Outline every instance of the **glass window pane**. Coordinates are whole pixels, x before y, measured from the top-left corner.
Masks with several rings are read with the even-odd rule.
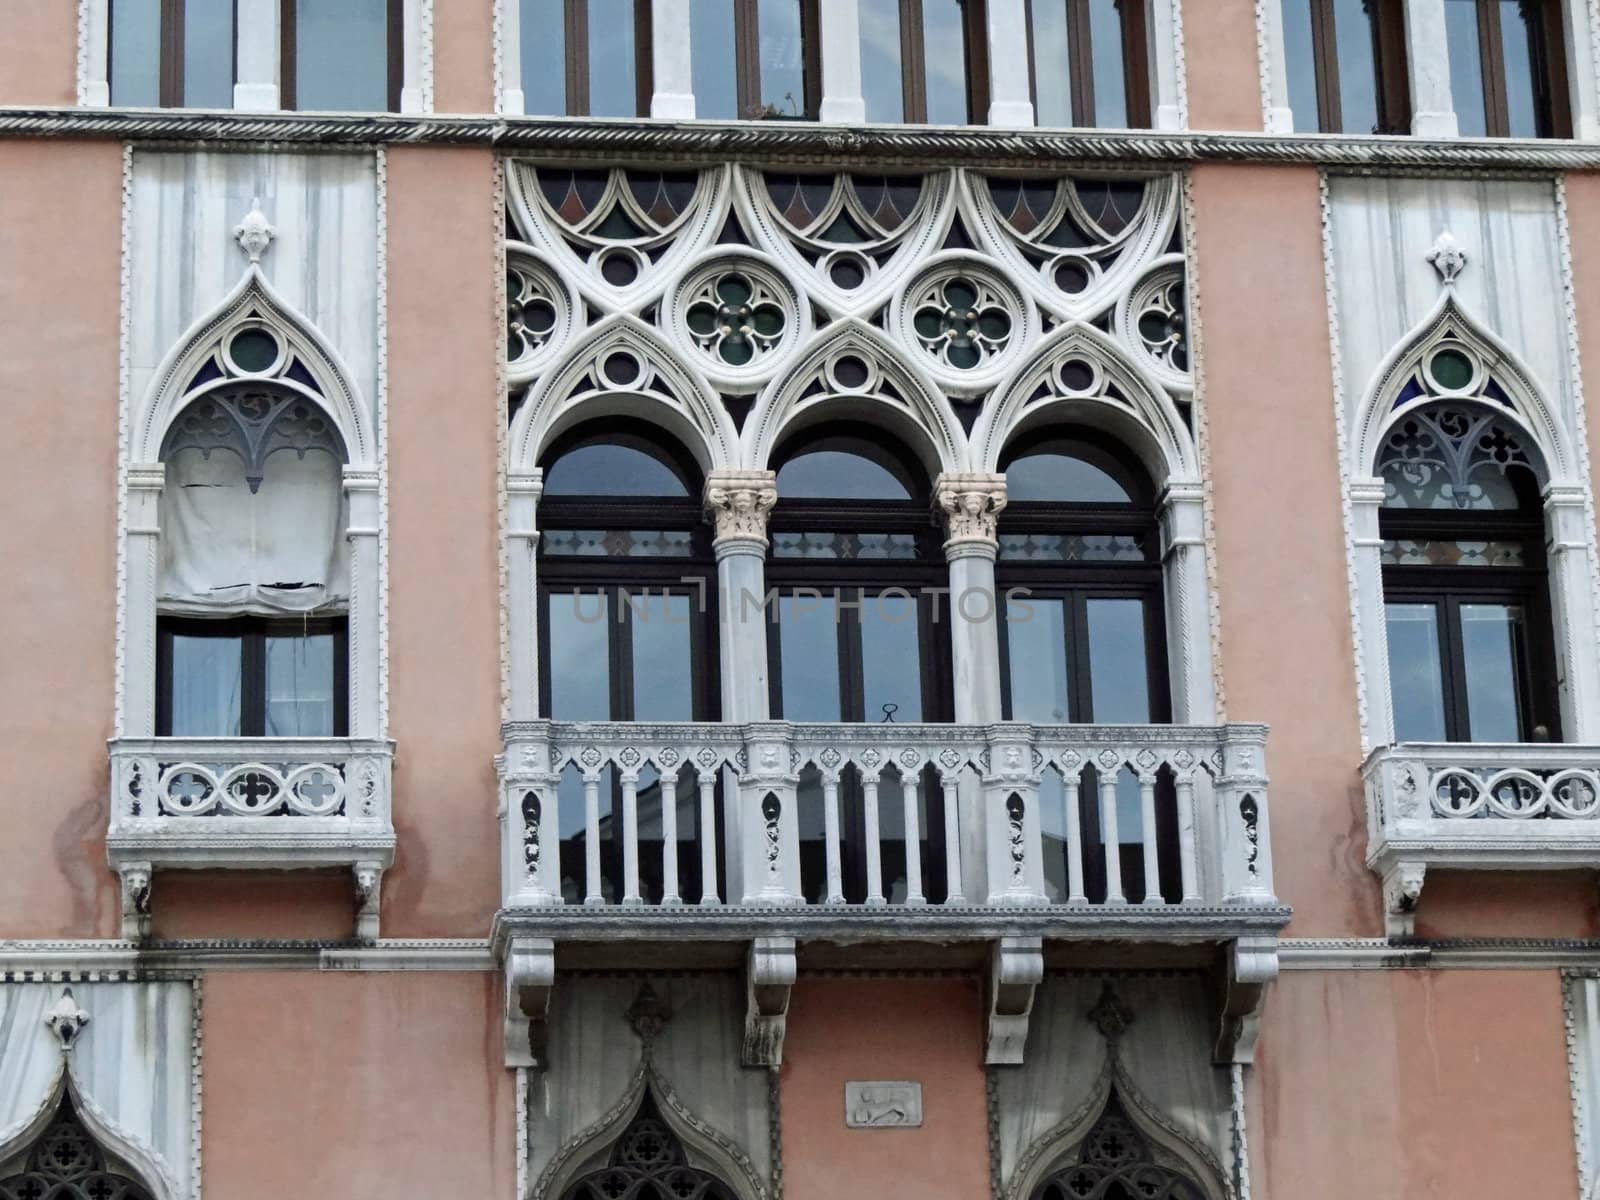
[[[331,737],[334,733],[334,653],[335,639],[331,633],[304,635],[267,636],[265,644],[265,735],[271,737]]]
[[[551,706],[550,717],[557,720],[612,720],[610,701],[610,678],[612,667],[609,654],[610,597],[602,591],[551,593],[548,605],[549,620],[543,647],[549,662]]]
[[[1035,88],[1036,123],[1043,127],[1064,127],[1072,125],[1069,67],[1069,46],[1066,16],[1066,0],[1036,0],[1031,6],[1031,42]]]
[[[114,105],[154,107],[160,103],[160,0],[113,0],[110,11],[109,51],[110,87],[110,103]]]
[[[1485,89],[1477,11],[1477,0],[1443,0],[1446,25],[1446,35],[1452,96],[1460,136],[1479,137],[1486,135]]]
[[[1461,604],[1460,609],[1469,727],[1468,736],[1471,741],[1512,742],[1522,740],[1518,683],[1524,663],[1524,616],[1521,606],[1496,604]]]
[[[1377,68],[1374,56],[1372,16],[1368,11],[1369,0],[1335,0],[1334,9],[1336,52],[1339,75],[1340,103],[1342,124],[1339,132],[1362,134],[1377,132],[1378,123],[1377,100]]]
[[[1317,132],[1320,127],[1315,71],[1315,53],[1312,29],[1311,0],[1282,0],[1282,22],[1285,56],[1285,69],[1289,102],[1292,111],[1295,130],[1299,132]]]
[[[890,719],[899,722],[922,721],[922,662],[917,600],[903,591],[893,590],[886,593],[866,596],[860,612],[865,721],[874,722]]]
[[[589,68],[589,112],[593,116],[628,117],[640,115],[637,95],[634,0],[588,0]]]
[[[1125,128],[1129,125],[1126,98],[1125,61],[1119,0],[1091,0],[1089,9],[1095,116],[1095,125],[1102,128]]]
[[[779,470],[776,483],[780,497],[789,499],[800,498],[868,500],[905,500],[913,498],[907,485],[884,465],[860,454],[837,450],[812,450],[788,460]]]
[[[735,36],[732,0],[696,0],[690,7],[690,30],[692,89],[695,96],[695,116],[705,119],[732,119],[739,116],[737,100]]]
[[[183,80],[183,104],[189,107],[224,109],[233,106],[234,60],[234,3],[191,0],[184,7]]]
[[[1066,642],[1066,604],[1064,600],[1011,597],[1007,599],[1006,625],[1011,719],[1041,723],[1064,723],[1070,721],[1067,681]]]
[[[389,107],[387,0],[295,0],[295,105],[301,111],[386,111]]]
[[[687,497],[691,494],[685,481],[662,459],[632,446],[608,443],[594,443],[578,446],[563,454],[546,468],[543,496]]]
[[[964,124],[968,122],[966,64],[963,30],[963,0],[923,0],[924,57],[927,95],[927,119],[930,124]]]
[[[1529,22],[1543,20],[1543,4],[1526,4],[1521,0],[1499,0],[1499,13],[1501,28],[1508,116],[1508,134],[1515,137],[1533,137],[1541,135],[1538,127],[1532,49],[1539,42],[1532,37]]]
[[[1148,684],[1144,602],[1137,599],[1090,599],[1086,603],[1092,719],[1099,723],[1146,723],[1152,719]]]
[[[778,606],[782,718],[790,720],[834,721],[842,719],[839,675],[837,606],[833,597],[802,594],[780,596]]]
[[[1121,504],[1134,502],[1135,498],[1123,484],[1102,468],[1081,458],[1062,453],[1040,452],[1019,456],[1005,467],[1009,501],[1053,501],[1083,503]]]
[[[532,115],[563,115],[567,114],[565,51],[565,0],[521,0],[520,32],[521,83],[525,112]]]
[[[772,109],[783,115],[797,118],[805,116],[804,51],[799,0],[758,0],[759,74],[759,99],[764,109]]]
[[[635,721],[685,721],[694,719],[691,637],[692,601],[691,596],[655,593],[629,597],[633,658],[633,697]]]
[[[1443,742],[1445,735],[1442,665],[1437,607],[1429,603],[1390,603],[1385,606],[1389,665],[1395,736],[1397,741]]]
[[[182,737],[240,736],[241,726],[242,642],[239,637],[174,635],[172,639],[171,672],[171,736]]]
[[[859,0],[861,75],[866,117],[869,122],[897,123],[905,120],[899,0]]]

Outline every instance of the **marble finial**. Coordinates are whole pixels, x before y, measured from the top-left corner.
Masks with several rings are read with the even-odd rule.
[[[1450,287],[1465,268],[1467,261],[1467,254],[1453,235],[1447,229],[1439,234],[1433,247],[1426,256],[1427,261],[1433,265],[1445,285]]]
[[[71,1050],[75,1041],[89,1021],[89,1014],[81,1009],[74,999],[70,988],[64,988],[62,994],[46,1014],[45,1021],[60,1043],[63,1050]]]
[[[269,222],[260,207],[259,199],[255,198],[250,210],[235,228],[234,235],[241,249],[248,257],[251,264],[258,264],[276,236],[276,230]]]

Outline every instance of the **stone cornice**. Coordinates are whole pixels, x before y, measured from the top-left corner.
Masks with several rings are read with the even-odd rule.
[[[1600,143],[1545,139],[1458,139],[1438,141],[1399,136],[1290,135],[1235,132],[1059,131],[989,128],[845,127],[796,122],[725,123],[449,115],[251,113],[60,107],[0,107],[0,137],[65,137],[159,143],[264,144],[365,147],[394,144],[477,145],[547,159],[603,158],[611,162],[738,158],[750,160],[894,163],[937,166],[973,164],[1014,167],[1060,164],[1123,163],[1166,166],[1211,161],[1313,164],[1347,169],[1541,171],[1600,168]]]

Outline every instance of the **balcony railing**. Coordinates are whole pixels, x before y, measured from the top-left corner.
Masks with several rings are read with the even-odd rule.
[[[775,721],[742,725],[538,722],[508,724],[501,761],[504,907],[576,905],[591,909],[740,905],[805,906],[856,910],[938,903],[948,907],[1177,910],[1233,905],[1273,905],[1263,727],[810,724]]]
[[[125,932],[132,937],[147,932],[151,872],[165,868],[286,869],[345,865],[354,869],[362,913],[358,931],[375,937],[377,892],[380,875],[392,863],[395,841],[390,810],[392,742],[356,739],[157,738],[114,740],[110,752],[111,815],[107,843],[109,861],[123,879]]]
[[[1600,747],[1556,744],[1407,743],[1376,749],[1363,765],[1369,813],[1369,865],[1383,877],[1390,934],[1407,935],[1413,932],[1414,911],[1428,867],[1519,870],[1600,868]]]

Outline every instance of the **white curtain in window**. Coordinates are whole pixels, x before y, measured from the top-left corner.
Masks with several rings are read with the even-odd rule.
[[[252,490],[243,458],[225,447],[214,447],[208,453],[188,446],[168,455],[162,505],[161,610],[211,615],[227,613],[299,613],[342,608],[349,596],[348,563],[343,534],[347,521],[340,460],[330,449],[280,450],[265,457],[258,488]]]

